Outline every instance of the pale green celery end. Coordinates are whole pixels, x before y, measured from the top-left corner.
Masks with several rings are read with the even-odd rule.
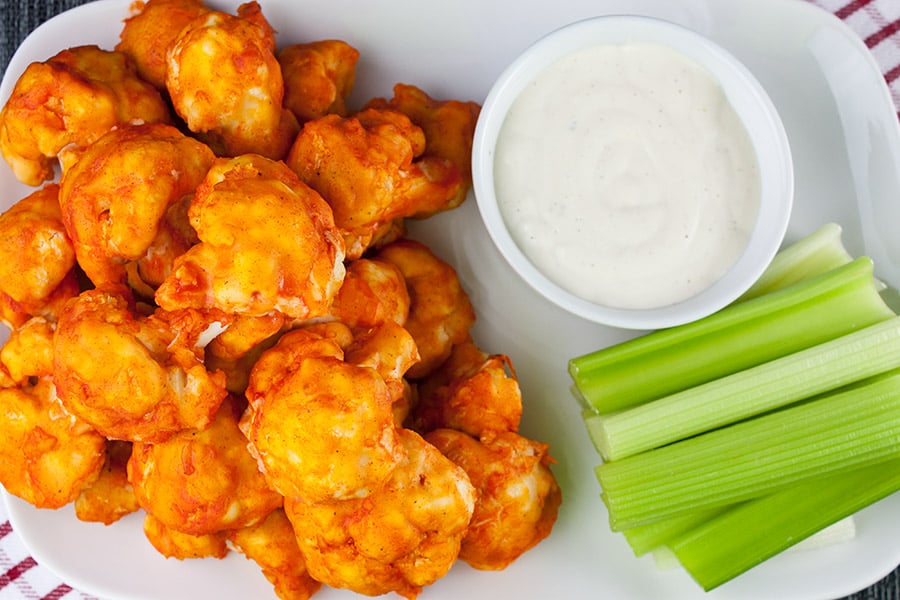
[[[596,452],[602,456],[602,441],[599,439],[601,426],[600,421],[600,416],[590,409],[586,409],[582,411],[582,419],[590,439]]]
[[[693,529],[728,510],[730,506],[708,508],[661,520],[653,523],[624,530],[622,533],[635,555],[639,557],[668,543],[677,537]]]
[[[592,440],[605,461],[617,460],[752,417],[878,374],[900,366],[900,317],[895,317],[832,340],[624,411],[595,417],[590,428]]]
[[[843,468],[870,464],[900,450],[900,369],[873,378],[865,385],[855,385],[810,401],[624,459],[599,465],[595,470],[609,514],[611,529],[618,531],[703,508],[735,503],[770,493],[779,487]]]
[[[836,336],[895,315],[872,287],[872,261],[865,256],[831,271],[758,298],[728,307],[708,317],[685,325],[658,331],[570,360],[569,372],[585,400],[601,414],[627,408],[819,343]]]
[[[826,272],[854,260],[842,242],[842,228],[837,223],[827,223],[817,230],[779,251],[761,276],[736,302],[741,302],[786,287],[804,279]]]
[[[681,564],[706,591],[710,591],[803,540],[900,489],[900,459],[896,457],[859,469],[822,478],[816,478],[784,489],[771,495],[744,503],[676,538],[669,545]]]

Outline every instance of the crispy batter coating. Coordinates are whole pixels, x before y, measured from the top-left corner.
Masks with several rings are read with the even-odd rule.
[[[342,285],[335,297],[330,310],[332,316],[353,329],[368,330],[390,321],[402,326],[408,317],[410,301],[404,277],[397,267],[383,260],[362,258],[349,262],[346,267],[346,274]]]
[[[176,260],[173,272],[156,291],[156,302],[169,310],[181,307],[212,308],[248,316],[262,316],[277,310],[294,319],[306,319],[325,315],[344,277],[344,248],[328,206],[316,192],[301,182],[284,164],[256,155],[245,155],[237,158],[217,161],[198,189],[189,209],[189,218],[201,242]]]
[[[343,116],[347,114],[346,101],[353,88],[355,80],[355,70],[360,54],[356,48],[341,40],[321,40],[312,42],[289,45],[281,49],[276,55],[284,76],[284,106],[291,110],[301,123],[330,114],[337,114]]]
[[[301,328],[285,334],[273,348],[265,352],[253,368],[246,394],[250,405],[241,426],[271,486],[285,496],[300,497],[312,502],[367,496],[380,486],[404,456],[395,431],[389,390],[382,377],[372,368],[353,365],[343,361],[343,350],[335,340]]]
[[[86,423],[66,411],[57,398],[55,388],[50,378],[41,378],[33,385],[0,389],[0,430],[4,431],[0,439],[0,482],[8,492],[21,498],[39,508],[58,508],[72,502],[84,488],[97,479],[104,462],[104,438]]]
[[[54,161],[64,149],[73,155],[67,161],[74,161],[79,151],[99,138],[116,125],[137,121],[149,123],[171,122],[169,108],[156,88],[139,78],[131,60],[124,53],[102,50],[95,46],[80,46],[64,50],[42,63],[32,63],[17,81],[9,100],[0,113],[0,153],[10,165],[16,177],[25,184],[37,185],[54,177]]]
[[[419,379],[429,374],[449,357],[453,346],[469,339],[469,332],[475,321],[474,309],[452,266],[439,258],[425,245],[414,240],[404,239],[385,246],[375,256],[398,267],[406,280],[410,301],[410,314],[404,325],[414,338],[422,360],[410,369],[407,376],[413,379]]]
[[[509,357],[502,355],[489,355],[481,350],[470,340],[453,346],[450,357],[434,372],[419,383],[418,396],[411,427],[421,433],[440,428],[456,429],[477,437],[487,431],[518,431],[522,410],[522,398],[516,375]]]
[[[206,12],[188,24],[169,47],[167,57],[166,86],[176,111],[191,131],[201,135],[219,155],[228,156],[255,153],[274,159],[283,159],[299,129],[299,124],[291,111],[283,107],[284,85],[280,66],[275,56],[274,31],[263,16],[256,1],[240,6],[237,17],[218,11]]]
[[[229,534],[229,540],[237,550],[258,564],[267,580],[273,585],[276,595],[282,600],[306,600],[321,588],[321,583],[313,579],[309,574],[293,528],[283,510],[280,508],[273,511],[262,521],[256,525],[236,530]]]
[[[143,530],[148,540],[158,552],[167,558],[175,558],[180,560],[206,558],[224,558],[228,553],[228,532],[219,532],[197,536],[181,532],[167,526],[151,514],[147,513],[144,518]]]
[[[378,595],[393,591],[407,598],[415,598],[423,587],[431,584],[446,573],[458,556],[461,540],[465,534],[474,508],[476,493],[464,471],[442,456],[436,449],[410,430],[400,430],[399,434],[406,457],[382,488],[367,498],[315,504],[296,499],[285,499],[285,511],[293,524],[310,573],[315,578],[332,587],[347,588],[366,595]]]
[[[238,421],[243,408],[234,396],[229,396],[222,404],[211,424],[203,431],[181,431],[162,443],[135,443],[128,465],[128,475],[140,506],[168,527],[183,533],[201,535],[253,525],[283,504],[281,496],[269,488],[254,459],[247,450],[246,440],[238,428]]]
[[[318,191],[332,207],[336,224],[345,234],[348,258],[358,258],[368,248],[382,227],[393,220],[418,213],[425,207],[444,204],[458,194],[463,182],[458,169],[446,161],[426,157],[417,159],[425,149],[425,134],[403,114],[392,110],[367,109],[350,117],[328,115],[306,123],[294,142],[286,161],[302,180]]]
[[[194,20],[210,10],[200,0],[146,0],[136,13],[126,19],[120,35],[120,40],[115,49],[128,55],[134,61],[138,74],[161,91],[166,90],[167,51],[177,38],[182,29]]]
[[[95,289],[83,293],[68,303],[59,320],[54,343],[54,378],[64,405],[110,439],[155,442],[165,440],[177,431],[207,426],[226,395],[224,373],[209,373],[203,365],[202,349],[195,344],[209,323],[191,310],[170,314],[160,310],[147,317],[137,315],[123,294],[113,290]]]
[[[0,319],[11,328],[20,325],[31,316],[38,315],[48,316],[55,314],[57,305],[77,293],[77,283],[74,276],[75,254],[72,242],[63,224],[58,199],[59,187],[55,184],[47,184],[17,202],[0,216]]]
[[[174,127],[163,124],[143,124],[118,127],[105,134],[85,150],[80,160],[62,175],[59,197],[63,222],[72,238],[79,264],[94,284],[123,283],[127,280],[126,263],[158,254],[168,245],[175,244],[175,253],[179,254],[189,247],[189,241],[171,239],[178,234],[172,226],[161,227],[171,206],[191,194],[203,180],[215,157],[207,146],[183,134]]]
[[[442,205],[438,204],[424,207],[416,217],[426,217],[437,212],[454,208],[463,202],[472,183],[471,168],[471,153],[475,128],[480,111],[480,104],[457,100],[440,100],[433,98],[421,89],[413,85],[398,83],[393,88],[394,95],[390,100],[382,99],[375,99],[366,104],[368,108],[387,108],[399,111],[408,116],[414,124],[422,128],[425,134],[426,144],[423,156],[448,160],[460,170],[465,185],[461,187],[458,194]]]
[[[424,437],[451,460],[465,470],[479,494],[468,532],[462,542],[460,558],[476,568],[486,570],[501,570],[549,535],[556,520],[562,498],[560,489],[549,467],[551,461],[547,445],[530,440],[512,432],[488,432],[479,440],[459,431],[439,428]]]
[[[113,440],[106,443],[106,458],[98,480],[83,490],[75,501],[75,513],[77,518],[83,521],[98,522],[108,525],[138,510],[139,506],[132,487],[127,477],[126,466],[132,450],[131,443]]]

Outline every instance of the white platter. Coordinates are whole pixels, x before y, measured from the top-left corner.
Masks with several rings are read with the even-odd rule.
[[[278,30],[281,44],[332,37],[346,40],[362,51],[353,105],[373,96],[389,95],[394,82],[414,83],[437,97],[482,100],[494,79],[516,55],[540,35],[571,21],[596,14],[623,12],[649,14],[676,21],[709,36],[741,58],[767,89],[785,121],[796,162],[796,203],[788,239],[795,239],[828,221],[841,223],[850,249],[874,257],[879,276],[895,288],[900,284],[900,236],[894,234],[900,219],[900,131],[895,110],[877,66],[859,39],[836,18],[805,2],[790,0],[533,0],[428,2],[389,0],[379,2],[260,0],[265,14]],[[576,404],[569,395],[566,359],[632,335],[588,323],[554,308],[517,279],[490,242],[471,199],[458,210],[417,226],[415,233],[456,266],[479,314],[474,337],[487,351],[509,353],[517,369],[525,397],[524,434],[550,443],[565,500],[552,536],[503,572],[478,572],[461,564],[421,595],[429,599],[474,598],[746,599],[775,598],[793,600],[839,598],[876,582],[900,562],[900,494],[859,513],[855,540],[826,548],[783,555],[706,595],[680,570],[658,571],[651,558],[634,559],[623,539],[610,533],[592,469],[598,460],[583,429]],[[177,561],[164,559],[144,540],[139,514],[108,527],[78,522],[71,510],[39,511],[14,498],[7,498],[11,521],[38,562],[81,591],[111,599],[274,598],[256,565],[234,553],[224,560]],[[45,59],[67,46],[89,43],[112,48],[131,0],[102,0],[70,11],[44,24],[27,39],[12,60],[0,88],[0,101],[6,101],[15,79],[30,61]],[[28,192],[0,165],[0,201],[4,208]],[[344,591],[322,590],[317,599],[357,597]],[[237,2],[209,2],[215,7],[232,8]]]

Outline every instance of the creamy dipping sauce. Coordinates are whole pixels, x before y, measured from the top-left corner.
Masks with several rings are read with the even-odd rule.
[[[563,57],[540,73],[514,102],[502,126],[495,151],[494,178],[500,211],[517,245],[542,273],[561,287],[586,300],[616,308],[653,308],[676,303],[700,293],[722,276],[746,248],[760,207],[759,166],[747,132],[717,81],[703,67],[668,47],[647,43],[593,46]]]

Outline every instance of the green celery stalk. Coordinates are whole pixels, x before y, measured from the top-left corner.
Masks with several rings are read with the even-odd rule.
[[[611,529],[617,531],[698,510],[735,503],[770,494],[781,487],[841,469],[872,464],[900,451],[900,370],[894,370],[803,403],[620,460],[602,464],[594,469],[601,487],[601,496],[608,509]]]
[[[773,259],[763,274],[736,302],[743,301],[781,289],[805,279],[824,273],[852,261],[852,257],[844,246],[841,238],[842,228],[834,223],[827,223],[814,232],[781,250]]]
[[[786,488],[771,495],[744,503],[675,538],[670,545],[679,562],[706,591],[717,587],[830,525],[895,492],[900,490],[900,458],[893,458],[867,467],[811,480]]]
[[[588,415],[585,420],[591,439],[605,461],[617,460],[752,417],[878,374],[900,366],[900,317],[895,317],[803,350],[623,411],[606,415]]]
[[[696,528],[700,525],[725,512],[731,506],[723,506],[705,509],[676,516],[645,525],[630,528],[621,532],[636,556],[641,556],[667,544],[681,535]]]
[[[692,323],[655,332],[569,360],[569,372],[582,398],[598,413],[607,413],[637,405],[817,344],[894,316],[874,287],[873,268],[870,258],[862,257],[845,265],[775,292],[731,306]]]

